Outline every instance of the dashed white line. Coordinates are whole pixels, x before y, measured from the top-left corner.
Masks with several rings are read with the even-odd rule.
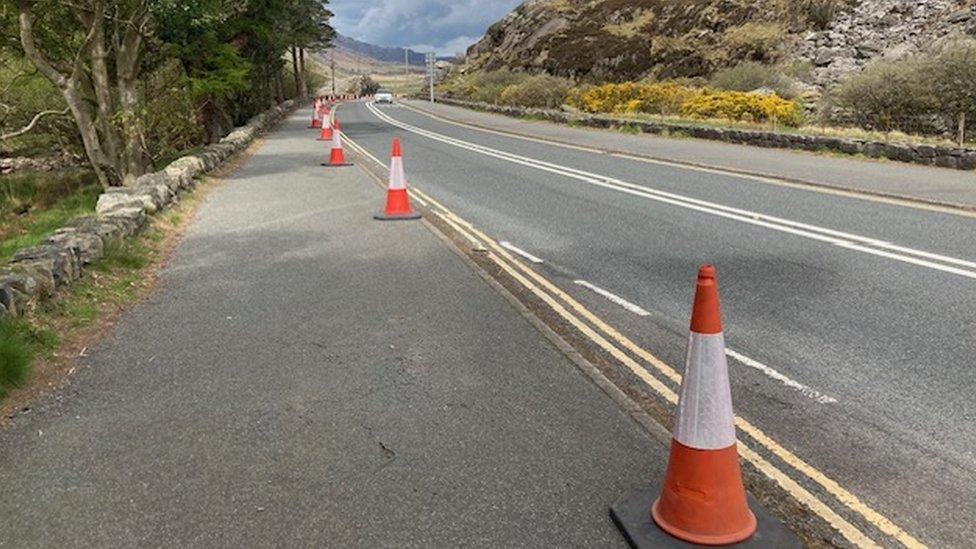
[[[744,365],[757,370],[769,377],[796,391],[813,400],[822,404],[829,404],[838,403],[837,399],[833,398],[790,378],[770,367],[735,351],[727,348],[726,355]]]
[[[537,264],[543,264],[544,260],[511,244],[511,242],[503,241],[498,244],[508,250],[519,255],[532,263]]]
[[[705,201],[678,194],[666,192],[616,179],[479,145],[426,130],[402,122],[373,109],[373,114],[392,125],[428,138],[491,157],[589,183],[593,185],[699,212],[822,242],[872,255],[919,266],[976,280],[976,262],[914,249],[871,238]]]
[[[575,284],[586,288],[629,311],[630,312],[642,317],[650,316],[649,312],[635,304],[634,304],[619,296],[583,280],[576,280]]]

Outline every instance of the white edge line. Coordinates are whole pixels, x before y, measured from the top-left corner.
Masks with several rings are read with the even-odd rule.
[[[934,258],[947,262],[976,267],[976,263],[904,247],[869,238],[738,209],[652,189],[610,178],[481,146],[418,128],[394,119],[383,113],[373,111],[377,117],[397,127],[439,141],[489,156],[590,183],[594,185],[705,213],[836,245],[856,251],[887,258],[969,278],[976,279],[976,271],[969,271],[878,249],[867,247],[873,245],[898,250],[918,256]],[[841,238],[849,238],[855,242],[846,241]]]
[[[727,348],[726,355],[744,365],[759,371],[771,378],[815,401],[822,404],[833,404],[838,402],[838,400],[809,387],[786,376],[775,369],[735,351]]]
[[[537,264],[543,264],[544,260],[511,244],[511,242],[503,241],[498,244],[508,250],[521,256],[532,263]]]
[[[600,295],[610,301],[639,316],[644,317],[650,316],[650,313],[637,305],[630,302],[625,299],[610,292],[604,289],[594,285],[584,280],[576,280],[575,284],[586,288]]]

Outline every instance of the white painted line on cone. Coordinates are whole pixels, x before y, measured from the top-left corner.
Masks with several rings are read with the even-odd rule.
[[[552,309],[592,341],[605,350],[672,405],[677,404],[677,393],[652,375],[644,365],[638,363],[557,302],[557,297],[602,332],[653,367],[672,382],[681,385],[681,375],[672,367],[632,341],[586,308],[551,282],[511,255],[489,237],[455,214],[451,210],[422,191],[417,191],[454,221],[455,227],[464,226],[463,232],[470,232],[495,251],[488,256],[520,283],[541,299]],[[738,428],[793,469],[827,490],[837,501],[866,520],[882,532],[909,548],[922,548],[926,546],[889,519],[876,511],[838,483],[774,440],[741,416],[736,416],[735,423]],[[800,502],[825,520],[856,547],[880,547],[871,538],[838,514],[816,496],[741,441],[739,447],[741,455]]]
[[[650,313],[644,309],[619,296],[584,280],[576,280],[574,283],[592,291],[632,313],[642,317],[650,316]]]
[[[455,214],[442,204],[419,189],[414,190],[447,215],[445,219],[468,240],[479,239],[493,250],[488,256],[517,281],[532,292],[585,336],[605,350],[669,403],[677,405],[678,397],[676,392],[652,375],[645,365],[640,364],[564,307],[557,298],[625,349],[643,360],[670,381],[680,385],[682,377],[675,369],[632,341],[586,308],[547,279],[514,257],[492,239]],[[892,538],[909,548],[925,548],[924,544],[828,476],[774,440],[741,416],[735,416],[735,424],[739,429],[794,470],[822,487],[840,503]],[[738,449],[742,456],[782,487],[793,497],[825,520],[856,547],[880,547],[870,537],[838,514],[820,499],[741,441]]]
[[[779,382],[813,400],[822,404],[833,404],[838,402],[837,399],[833,398],[790,378],[776,370],[760,362],[727,348],[726,355],[744,365],[759,371],[768,377]]]
[[[531,262],[535,264],[543,264],[544,262],[542,259],[511,244],[512,243],[505,241],[498,243],[503,247],[512,252],[517,254]]]

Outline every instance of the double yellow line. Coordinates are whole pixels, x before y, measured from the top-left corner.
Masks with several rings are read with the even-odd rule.
[[[519,284],[534,295],[583,335],[619,362],[667,402],[677,405],[678,395],[667,383],[654,376],[638,359],[644,362],[673,385],[680,386],[681,374],[649,351],[639,346],[525,263],[511,254],[491,238],[432,197],[413,185],[409,192],[476,249],[485,249],[488,258]],[[755,443],[818,485],[844,506],[886,535],[911,548],[921,548],[925,545],[844,488],[840,484],[781,445],[746,419],[736,415],[734,424]],[[786,473],[767,460],[747,444],[740,440],[739,451],[741,456],[795,499],[819,516],[853,544],[859,547],[880,547],[880,545]],[[370,159],[385,170],[385,164],[344,134],[346,142],[358,153]]]

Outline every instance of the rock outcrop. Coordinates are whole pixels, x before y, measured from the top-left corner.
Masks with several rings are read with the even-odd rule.
[[[482,39],[468,50],[466,61],[467,70],[517,69],[569,77],[605,80],[635,80],[650,76],[660,78],[705,76],[714,69],[750,59],[761,61],[774,53],[782,60],[806,60],[813,66],[808,83],[821,88],[832,86],[850,72],[877,58],[897,58],[912,54],[952,34],[976,35],[976,4],[968,0],[838,0],[838,9],[830,21],[817,21],[796,15],[799,2],[776,0],[691,0],[667,3],[660,0],[528,0],[490,28]],[[777,51],[770,52],[758,47],[764,40]]]

